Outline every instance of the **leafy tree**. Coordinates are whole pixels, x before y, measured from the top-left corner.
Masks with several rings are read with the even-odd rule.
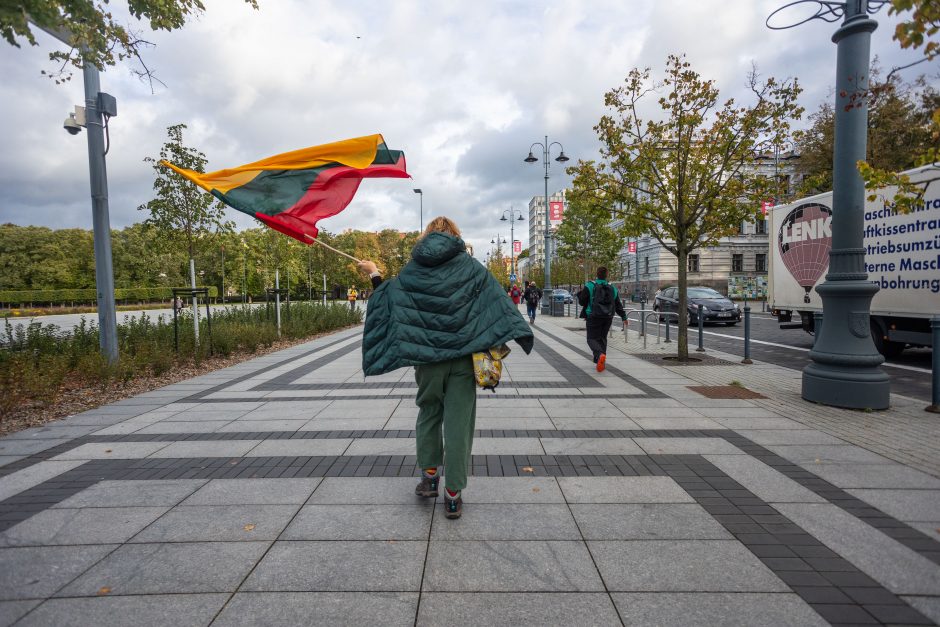
[[[921,79],[912,84],[904,83],[896,73],[881,80],[881,73],[876,61],[870,71],[869,90],[868,140],[866,147],[866,163],[873,168],[896,172],[917,166],[917,156],[926,150],[930,142],[930,108],[938,92]],[[804,176],[800,192],[805,195],[825,192],[832,189],[834,134],[834,109],[832,102],[825,102],[808,118],[812,123],[808,129],[794,134],[800,157],[799,167]]]
[[[13,0],[0,3],[0,33],[7,42],[17,48],[23,40],[32,45],[38,45],[32,27],[36,26],[49,31],[69,34],[71,47],[68,51],[57,50],[49,53],[50,60],[61,66],[58,71],[48,73],[57,83],[69,80],[71,76],[68,66],[81,68],[84,60],[100,68],[114,65],[118,62],[132,57],[140,60],[143,70],[136,73],[143,76],[153,77],[141,58],[141,49],[151,44],[123,25],[110,12],[107,0]],[[127,0],[127,10],[136,20],[148,20],[150,29],[171,31],[181,28],[188,20],[201,14],[205,8],[201,0]],[[248,4],[257,9],[257,0],[245,0]]]
[[[168,140],[161,149],[159,158],[146,157],[145,162],[153,164],[155,175],[154,186],[155,198],[137,209],[149,211],[150,216],[146,221],[147,225],[154,227],[160,241],[169,245],[176,243],[185,245],[189,261],[190,286],[196,288],[195,256],[207,243],[212,232],[232,231],[233,223],[225,220],[223,205],[175,172],[160,164],[163,159],[180,167],[204,173],[207,160],[203,153],[183,143],[184,123],[167,127]],[[198,325],[194,321],[198,319],[197,300],[194,296],[192,300],[195,333],[198,340]]]
[[[555,240],[558,244],[557,253],[563,259],[574,261],[581,271],[577,277],[569,277],[568,283],[577,283],[590,279],[594,268],[600,265],[611,265],[624,243],[624,232],[610,228],[610,212],[602,207],[594,207],[590,201],[593,195],[583,194],[576,194],[569,197],[564,219],[556,231]]]
[[[756,174],[755,159],[762,151],[782,146],[790,134],[790,122],[803,114],[796,101],[801,90],[795,80],[778,81],[771,77],[761,84],[755,70],[750,73],[748,82],[754,102],[745,106],[731,99],[719,104],[719,92],[713,81],[702,78],[682,56],[669,55],[663,81],[653,81],[650,69],[631,69],[623,85],[605,93],[605,103],[610,110],[594,128],[602,144],[600,162],[582,161],[568,171],[574,175],[574,195],[605,215],[623,215],[625,232],[649,233],[678,259],[680,311],[687,311],[687,259],[690,252],[736,233],[741,223],[760,218],[760,201],[768,196],[774,182]],[[640,113],[648,98],[659,92],[660,119],[642,119]],[[679,359],[688,359],[687,317],[680,317],[678,345]]]

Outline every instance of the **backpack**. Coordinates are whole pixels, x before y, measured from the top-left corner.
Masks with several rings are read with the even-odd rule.
[[[606,283],[595,283],[593,293],[593,301],[591,305],[591,316],[612,318],[615,313],[615,301],[613,287]]]
[[[539,298],[539,291],[534,288],[528,288],[525,293],[525,297],[529,305],[537,305]]]
[[[505,343],[497,347],[493,347],[482,352],[477,352],[472,354],[474,373],[477,385],[485,390],[489,390],[495,393],[495,388],[499,385],[502,367],[501,361],[510,353],[510,349]]]

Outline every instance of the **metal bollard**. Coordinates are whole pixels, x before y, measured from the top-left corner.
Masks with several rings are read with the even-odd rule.
[[[645,301],[641,301],[640,318],[641,318],[640,325],[640,334],[639,332],[640,337],[645,337]]]
[[[744,358],[741,363],[744,364],[751,364],[753,363],[750,357],[750,314],[751,310],[749,306],[745,305],[744,310]]]
[[[813,348],[818,343],[821,332],[823,321],[823,311],[818,311],[813,313],[813,322],[814,333]]]
[[[670,318],[668,315],[664,317],[666,328],[665,338],[665,342],[663,343],[671,343],[670,336]]]
[[[705,352],[703,344],[704,322],[703,305],[699,304],[697,307],[698,337],[698,348],[695,350],[698,352]]]
[[[931,319],[932,339],[932,404],[924,409],[927,411],[940,414],[940,316],[935,316]]]

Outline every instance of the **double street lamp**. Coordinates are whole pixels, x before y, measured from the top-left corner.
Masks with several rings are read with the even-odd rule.
[[[557,145],[559,149],[559,155],[554,160],[560,163],[568,162],[569,158],[564,153],[563,146],[558,142],[549,143],[547,135],[543,143],[539,142],[531,144],[528,156],[523,160],[527,163],[534,163],[539,160],[533,153],[533,149],[537,146],[542,147],[544,170],[545,170],[544,179],[545,224],[544,235],[544,288],[551,288],[551,277],[550,220],[548,185],[551,147]]]
[[[522,212],[516,210],[512,207],[508,210],[504,211],[500,220],[503,221],[509,221],[511,233],[510,239],[511,251],[511,275],[516,276],[515,256],[514,258],[515,250],[514,227],[514,221],[523,221],[524,219]]]

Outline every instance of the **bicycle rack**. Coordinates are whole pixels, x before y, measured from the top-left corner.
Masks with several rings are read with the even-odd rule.
[[[670,343],[669,334],[669,316],[675,316],[678,325],[678,313],[674,312],[665,312],[651,311],[653,312],[648,312],[644,318],[644,322],[652,316],[656,316],[657,318],[656,326],[657,330],[656,343],[661,344],[661,334],[662,318],[666,317],[666,336],[665,343]],[[644,350],[647,345],[647,334],[644,334]]]
[[[636,313],[638,314],[636,321],[637,325],[642,325],[640,314],[641,314],[641,310],[634,308],[629,308],[624,310],[626,315],[623,326],[624,339],[627,343],[629,342],[628,329],[631,314]],[[613,333],[613,327],[610,332]]]

